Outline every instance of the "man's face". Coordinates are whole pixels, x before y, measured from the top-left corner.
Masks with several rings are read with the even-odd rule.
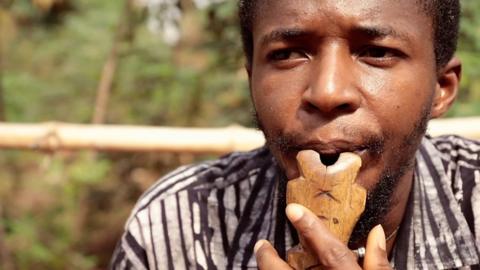
[[[359,154],[363,163],[357,181],[371,191],[375,188],[382,178],[399,179],[411,166],[414,155],[424,131],[424,126],[429,116],[437,82],[432,36],[432,21],[414,1],[382,0],[263,0],[257,8],[253,26],[254,55],[249,72],[252,97],[260,125],[266,136],[270,149],[290,180],[299,176],[295,158],[300,149],[315,149],[325,162],[333,162],[339,153],[347,151]]]

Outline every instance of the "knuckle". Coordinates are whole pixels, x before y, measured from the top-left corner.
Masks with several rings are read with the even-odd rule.
[[[326,251],[321,258],[319,258],[321,264],[326,267],[333,267],[341,265],[348,261],[353,256],[349,250],[343,247],[334,246],[326,250]]]

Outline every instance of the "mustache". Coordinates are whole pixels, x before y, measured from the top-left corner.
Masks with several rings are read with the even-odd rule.
[[[255,109],[252,113],[253,124],[258,130],[262,131],[266,139],[266,143],[268,147],[280,150],[284,154],[295,153],[301,150],[309,149],[309,144],[307,139],[299,132],[293,132],[285,133],[277,132],[271,135],[265,128]],[[381,155],[385,149],[385,143],[390,136],[388,135],[381,135],[366,131],[359,131],[357,128],[347,127],[340,128],[344,136],[348,138],[356,138],[355,141],[360,142],[355,145],[352,145],[348,148],[356,148],[354,149],[341,149],[351,152],[358,149],[366,149],[375,156]],[[316,147],[323,147],[321,142],[315,144]],[[327,146],[328,144],[323,145],[323,146]]]
[[[343,133],[346,138],[355,138],[355,140],[350,140],[353,143],[348,143],[344,146],[337,149],[342,152],[352,152],[356,150],[365,149],[375,156],[381,155],[385,149],[385,143],[387,139],[387,136],[380,135],[366,132],[361,132],[343,129]],[[283,154],[295,153],[301,150],[308,149],[313,145],[299,133],[294,132],[288,133],[279,133],[272,136],[264,132],[268,146],[280,150]],[[316,148],[326,147],[330,144],[319,142],[314,144]]]

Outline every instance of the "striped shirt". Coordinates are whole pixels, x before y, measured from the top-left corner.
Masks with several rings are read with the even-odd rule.
[[[298,241],[294,230],[286,220],[284,196],[277,196],[285,192],[277,165],[268,148],[264,147],[247,153],[233,153],[217,160],[180,168],[161,179],[141,197],[126,225],[124,233],[115,250],[111,263],[111,269],[257,269],[253,248],[257,239],[268,239],[275,247],[281,256],[285,257],[286,251]],[[479,269],[479,252],[477,246],[480,240],[480,222],[480,185],[476,185],[480,180],[480,143],[455,136],[432,138],[427,136],[423,140],[416,157],[414,182],[405,216],[391,258],[391,264],[397,269]]]

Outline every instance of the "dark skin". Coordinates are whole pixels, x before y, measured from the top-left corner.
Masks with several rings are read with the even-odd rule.
[[[346,151],[355,152],[363,159],[357,182],[369,190],[373,189],[385,171],[400,170],[397,160],[404,160],[407,167],[400,177],[392,195],[389,210],[381,220],[382,226],[373,228],[368,237],[356,245],[366,245],[367,254],[363,265],[364,269],[388,269],[388,256],[394,244],[395,236],[385,244],[385,234],[389,235],[401,224],[412,184],[414,155],[423,134],[416,133],[415,125],[423,115],[433,118],[441,116],[452,105],[457,93],[461,68],[460,62],[454,57],[445,66],[437,67],[435,61],[432,24],[431,18],[422,12],[415,0],[396,1],[392,0],[297,0],[264,0],[258,8],[256,18],[253,23],[254,52],[252,62],[247,68],[254,105],[267,139],[286,136],[295,140],[295,148],[286,150],[270,143],[270,149],[289,179],[299,177],[295,157],[300,149],[314,149],[322,155],[333,155]],[[350,249],[329,233],[320,221],[306,209],[295,205],[287,207],[287,215],[300,234],[304,235],[325,269],[356,269],[361,267]],[[289,269],[288,265],[280,259],[271,245],[265,241],[260,241],[256,246],[256,256],[260,269]],[[375,149],[366,143],[367,138],[382,138],[383,144],[381,149]]]

